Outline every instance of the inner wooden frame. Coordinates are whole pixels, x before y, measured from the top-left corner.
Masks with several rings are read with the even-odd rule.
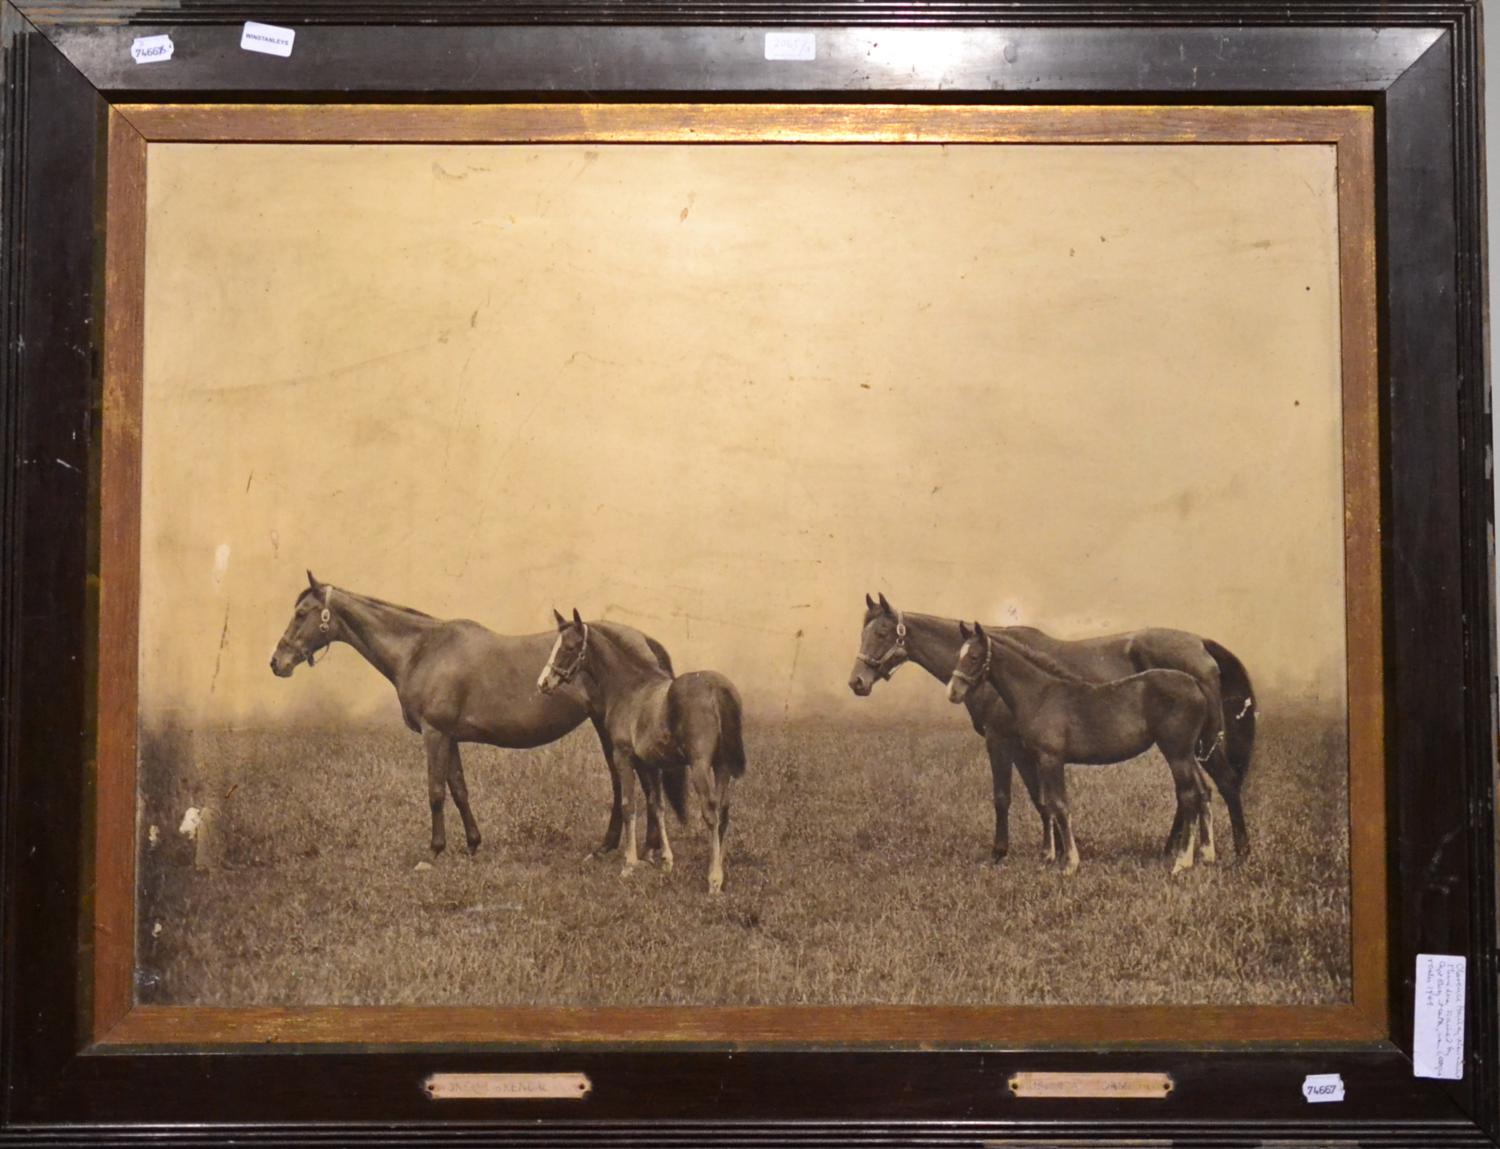
[[[1384,717],[1373,115],[1367,106],[1201,107],[606,104],[390,105],[120,104],[109,110],[103,362],[95,821],[85,936],[93,936],[92,962],[83,990],[96,1047],[286,1043],[502,1045],[520,1047],[648,1042],[674,1045],[843,1047],[869,1045],[917,1047],[1368,1044],[1389,1038]],[[393,1006],[247,1007],[139,1006],[134,1003],[141,466],[147,165],[150,142],[281,143],[671,143],[1324,144],[1336,148],[1345,528],[1352,1002],[1326,1006],[753,1006],[631,1007]]]

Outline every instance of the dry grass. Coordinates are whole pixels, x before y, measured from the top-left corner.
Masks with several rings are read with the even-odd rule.
[[[471,797],[486,843],[474,859],[464,855],[458,818],[449,805],[449,851],[428,871],[425,771],[419,741],[407,732],[217,732],[149,739],[143,769],[138,996],[145,1002],[197,1004],[1104,1003],[1324,1003],[1348,999],[1350,985],[1345,762],[1340,728],[1326,719],[1265,717],[1246,802],[1257,849],[1247,864],[1201,867],[1173,879],[1159,851],[1173,812],[1168,771],[1155,753],[1122,767],[1069,770],[1083,869],[1072,879],[1040,864],[1040,825],[1017,781],[1010,860],[1001,870],[985,867],[993,824],[984,747],[961,720],[941,729],[758,727],[748,729],[749,773],[736,791],[724,896],[705,893],[706,842],[695,819],[675,834],[678,868],[668,876],[646,867],[622,882],[615,862],[584,860],[601,835],[609,807],[606,773],[591,729],[531,753],[464,748]],[[185,807],[216,801],[219,866],[195,870],[192,845],[175,833]]]

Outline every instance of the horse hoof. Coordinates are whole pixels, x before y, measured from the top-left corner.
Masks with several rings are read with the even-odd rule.
[[[667,857],[660,860],[660,869],[663,874],[668,874],[672,872],[674,862],[672,858]]]
[[[445,851],[445,843],[433,843],[431,849],[434,859]]]
[[[630,878],[636,868],[634,862],[623,866],[619,873],[619,877],[622,881]]]
[[[475,839],[468,842],[467,845],[468,852],[470,856],[476,854],[481,844],[481,839]]]
[[[1172,877],[1176,875],[1192,868],[1193,862],[1188,859],[1178,858],[1174,863],[1171,871]]]
[[[1209,845],[1202,848],[1200,852],[1200,861],[1207,864],[1214,864],[1217,860],[1216,850],[1213,845]]]

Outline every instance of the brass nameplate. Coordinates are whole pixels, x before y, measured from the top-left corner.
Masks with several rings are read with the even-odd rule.
[[[1022,1072],[1011,1075],[1008,1084],[1011,1091],[1016,1097],[1048,1098],[1165,1098],[1173,1091],[1173,1080],[1169,1074],[1153,1072]]]
[[[518,1100],[584,1099],[592,1089],[588,1076],[577,1073],[437,1073],[429,1076],[424,1083],[424,1090],[429,1098],[435,1100],[474,1099]]]

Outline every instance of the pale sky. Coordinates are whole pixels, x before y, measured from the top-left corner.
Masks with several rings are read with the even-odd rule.
[[[1201,632],[1234,649],[1261,686],[1342,697],[1344,648],[1335,169],[1329,146],[875,146],[783,145],[228,146],[150,145],[143,527],[142,703],[148,717],[170,706],[198,723],[397,717],[393,691],[348,648],[283,682],[266,665],[306,576],[514,634],[550,628],[552,606],[632,623],[665,643],[680,669],[711,667],[730,675],[755,713],[866,714],[877,705],[947,714],[940,687],[912,668],[865,701],[845,688],[867,589],[911,610],[1028,623],[1071,637],[1161,624]]]

